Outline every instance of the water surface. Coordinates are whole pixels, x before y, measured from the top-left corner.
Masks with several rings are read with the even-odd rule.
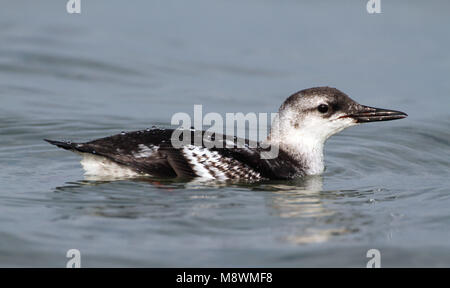
[[[383,1],[382,15],[367,15],[364,1],[298,3],[294,1],[134,1],[82,1],[82,15],[67,15],[64,1],[22,1],[3,2],[0,12],[0,203],[0,266],[66,266],[66,250],[74,248],[81,250],[82,266],[259,266],[279,267],[330,266],[366,267],[366,250],[374,248],[381,250],[382,266],[450,266],[449,113],[450,37],[450,5],[447,1],[419,2],[401,2]],[[297,90],[320,85],[336,86],[362,104],[401,110],[410,115],[404,120],[363,125],[345,131],[329,140],[326,147],[326,171],[324,175],[291,181],[269,181],[253,184],[204,184],[156,179],[116,181],[93,181],[85,179],[77,156],[42,142],[43,138],[83,141],[156,125],[167,127],[174,112],[193,112],[193,104],[203,104],[204,112],[275,112],[283,100]]]

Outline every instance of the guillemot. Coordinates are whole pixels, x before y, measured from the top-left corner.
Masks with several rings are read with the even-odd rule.
[[[383,109],[360,105],[338,89],[329,87],[316,87],[299,91],[286,99],[279,109],[278,114],[274,121],[269,135],[262,145],[252,148],[248,146],[228,148],[207,147],[203,144],[196,144],[193,136],[191,142],[179,147],[172,145],[171,138],[174,130],[156,128],[119,134],[83,143],[75,143],[67,141],[57,141],[45,139],[45,141],[64,149],[79,153],[83,156],[81,163],[87,175],[130,177],[142,176],[215,179],[222,180],[240,180],[255,181],[265,179],[290,179],[307,175],[321,174],[324,170],[324,162],[323,151],[326,140],[331,136],[349,127],[362,123],[400,119],[407,117],[405,112]],[[271,146],[277,146],[278,155],[270,160],[260,156]],[[243,140],[247,145],[250,140]],[[236,144],[240,139],[234,138]],[[212,135],[217,138],[223,135]],[[205,132],[201,131],[203,137]]]

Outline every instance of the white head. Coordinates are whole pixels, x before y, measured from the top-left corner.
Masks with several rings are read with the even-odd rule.
[[[328,87],[317,87],[300,91],[287,98],[280,108],[278,114],[272,125],[272,129],[268,140],[271,144],[275,144],[295,158],[302,162],[307,174],[312,175],[322,173],[324,169],[323,158],[323,148],[326,141],[329,137],[341,131],[346,128],[365,122],[382,121],[400,119],[407,116],[405,113],[397,111],[370,107],[359,104],[337,89]]]

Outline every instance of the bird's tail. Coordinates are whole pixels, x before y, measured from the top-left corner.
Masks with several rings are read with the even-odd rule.
[[[89,145],[89,143],[76,143],[69,141],[58,141],[46,139],[43,139],[47,142],[58,147],[74,152],[88,153],[95,154],[100,156],[104,156],[100,154],[102,153],[97,153],[100,152],[95,150],[96,147],[92,145]]]
[[[80,151],[81,150],[77,148],[77,143],[73,143],[69,141],[58,141],[46,139],[43,139],[47,142],[58,147],[62,148],[66,150],[76,151]]]

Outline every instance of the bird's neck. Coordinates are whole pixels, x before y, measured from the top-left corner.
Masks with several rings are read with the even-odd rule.
[[[291,126],[289,122],[284,125],[280,125],[277,119],[273,124],[270,134],[267,140],[268,143],[272,145],[276,145],[287,154],[295,161],[304,168],[305,173],[308,175],[316,175],[321,174],[324,170],[324,156],[323,152],[324,146],[326,140],[316,131],[310,131],[306,129],[301,129]]]

